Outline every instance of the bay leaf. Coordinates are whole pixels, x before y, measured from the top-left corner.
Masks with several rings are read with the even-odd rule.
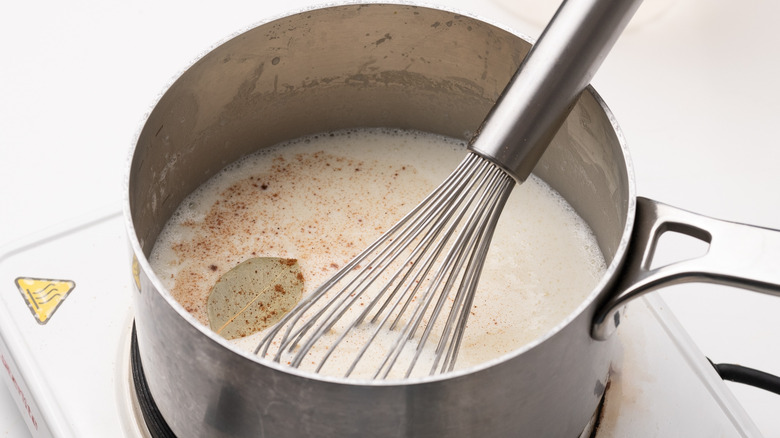
[[[304,281],[297,259],[270,257],[258,257],[246,260],[222,275],[210,292],[207,305],[209,323],[212,330],[229,340],[247,336],[262,330],[276,323],[300,301],[303,291]]]

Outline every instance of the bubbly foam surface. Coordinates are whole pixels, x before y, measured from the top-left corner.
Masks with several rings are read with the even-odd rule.
[[[466,152],[462,142],[417,132],[368,129],[317,135],[269,148],[232,164],[191,194],[167,223],[154,248],[150,259],[153,269],[173,297],[199,321],[208,327],[206,304],[210,289],[225,272],[250,257],[267,256],[299,259],[306,283],[304,295],[311,292],[424,198],[437,185],[459,164]],[[515,189],[503,212],[491,246],[457,362],[457,368],[468,367],[524,346],[561,322],[590,294],[606,268],[592,232],[560,195],[534,176]],[[253,351],[262,333],[233,341],[240,348]]]

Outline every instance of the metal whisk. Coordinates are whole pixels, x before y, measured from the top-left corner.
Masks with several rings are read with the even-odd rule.
[[[416,208],[288,313],[258,344],[255,353],[292,366],[305,368],[319,373],[353,375],[374,379],[409,376],[417,366],[426,366],[429,374],[453,370],[482,269],[499,216],[516,182],[522,183],[528,176],[642,0],[568,0],[563,3],[508,85],[469,145],[469,154],[448,178]],[[338,354],[348,357],[346,368],[336,369],[327,361]],[[424,348],[430,342],[435,348]]]

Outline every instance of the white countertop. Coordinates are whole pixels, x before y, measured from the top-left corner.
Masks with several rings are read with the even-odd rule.
[[[284,6],[270,6],[261,2],[233,1],[205,4],[177,2],[132,2],[78,0],[67,4],[59,2],[18,2],[0,15],[1,59],[0,68],[0,246],[95,209],[121,206],[123,172],[133,138],[147,111],[168,82],[208,48],[233,33],[265,19],[316,1],[286,1]],[[780,149],[773,129],[780,111],[780,27],[780,2],[769,0],[726,1],[722,0],[645,0],[644,15],[624,33],[593,82],[619,120],[632,154],[639,194],[714,217],[780,229]],[[699,346],[713,361],[738,363],[780,375],[780,349],[776,348],[780,327],[780,299],[711,285],[686,285],[662,292],[664,299]],[[499,0],[471,5],[465,0],[440,0],[438,4],[451,5],[536,36],[546,18],[530,0],[516,1],[530,12],[520,16]],[[780,396],[735,384],[728,384],[766,437],[780,436]],[[28,433],[7,391],[0,389],[0,437],[24,437]],[[18,293],[11,284],[0,286],[0,293]]]

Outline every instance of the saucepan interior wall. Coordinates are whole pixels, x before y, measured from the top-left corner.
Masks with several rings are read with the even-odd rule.
[[[195,63],[174,83],[157,104],[139,136],[130,182],[130,200],[137,232],[147,256],[162,226],[187,194],[227,164],[255,150],[304,135],[331,130],[367,126],[417,129],[467,139],[474,132],[531,46],[510,33],[471,18],[452,13],[406,5],[366,5],[359,8],[348,6],[305,12],[255,28],[224,43]]]

